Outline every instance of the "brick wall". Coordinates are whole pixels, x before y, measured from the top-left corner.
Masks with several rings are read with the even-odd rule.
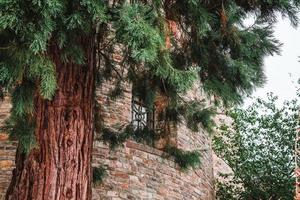
[[[10,182],[11,177],[12,175],[12,171],[14,167],[15,154],[16,148],[16,142],[14,142],[8,141],[6,137],[3,137],[3,135],[0,135],[1,139],[0,137],[0,200],[4,199],[4,196],[7,188]]]
[[[10,110],[11,108],[10,99],[7,97],[6,97],[2,100],[0,100],[0,127],[2,126],[5,120],[9,115]]]
[[[4,195],[10,181],[11,176],[12,174],[12,170],[14,167],[14,162],[16,147],[16,142],[12,142],[8,141],[8,138],[6,134],[0,131],[0,200],[4,199]],[[8,117],[11,106],[11,105],[7,96],[3,101],[0,101],[0,127],[2,126],[4,121]]]
[[[182,172],[172,159],[167,158],[163,151],[142,144],[138,144],[132,141],[127,141],[124,146],[112,151],[101,142],[94,142],[93,167],[105,166],[108,174],[104,179],[102,184],[94,187],[93,196],[94,200],[99,199],[163,199],[210,200],[214,199],[214,183],[212,157],[211,139],[208,133],[200,127],[198,132],[192,132],[183,122],[172,129],[172,144],[184,150],[198,150],[201,154],[201,165],[198,169]],[[125,90],[122,96],[117,99],[116,102],[112,102],[107,96],[110,84],[104,83],[106,86],[97,90],[97,94],[100,100],[102,114],[106,125],[115,126],[116,122],[126,124],[130,123],[131,111],[131,97],[132,95],[130,90]],[[197,99],[198,100],[205,99],[209,103],[200,86],[196,86],[184,97],[188,101]],[[129,84],[126,88],[131,88]],[[160,102],[159,98],[156,103]],[[156,145],[160,147],[164,145]]]
[[[164,152],[148,146],[136,143],[132,141],[127,141],[124,146],[114,151],[110,151],[107,146],[100,142],[96,142],[94,147],[93,166],[101,166],[105,165],[108,173],[101,185],[94,188],[93,200],[102,199],[148,199],[191,200],[212,200],[214,195],[212,189],[211,174],[204,174],[207,172],[203,169],[195,170],[190,170],[186,172],[182,172],[174,162],[170,159],[165,158]]]

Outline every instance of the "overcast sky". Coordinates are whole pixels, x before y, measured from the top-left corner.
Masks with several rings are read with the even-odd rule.
[[[297,81],[300,77],[300,64],[299,60],[300,52],[300,28],[296,29],[292,27],[287,19],[280,19],[275,27],[275,37],[283,43],[281,55],[276,55],[265,58],[265,67],[264,67],[267,78],[267,83],[263,88],[259,88],[254,92],[253,97],[260,97],[265,98],[268,92],[273,92],[274,94],[279,96],[279,102],[283,102],[284,100],[288,100],[296,98],[296,91]],[[246,99],[245,104],[249,104],[251,101],[250,99]]]

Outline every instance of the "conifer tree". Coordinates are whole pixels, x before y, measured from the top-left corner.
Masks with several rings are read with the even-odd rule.
[[[296,0],[275,1],[253,0],[220,1],[194,0],[183,1],[179,0],[127,1],[91,0],[1,0],[0,8],[0,91],[11,95],[13,106],[10,118],[6,127],[11,136],[20,140],[16,157],[16,167],[6,198],[24,200],[39,199],[55,200],[62,199],[91,200],[91,155],[94,127],[94,94],[96,80],[100,80],[108,76],[109,72],[118,70],[110,59],[111,49],[100,43],[121,44],[124,48],[124,66],[128,67],[128,80],[134,83],[144,81],[140,89],[150,104],[156,91],[170,97],[168,111],[174,114],[183,115],[197,124],[207,115],[195,113],[181,97],[194,83],[195,79],[200,79],[206,91],[227,105],[241,102],[244,95],[249,94],[258,86],[262,85],[265,79],[262,66],[264,56],[279,53],[280,43],[273,36],[272,24],[276,21],[277,13],[288,17],[295,26],[298,21],[296,14],[299,8],[300,1]],[[181,46],[176,42],[174,32],[168,27],[174,22],[184,36]],[[255,19],[253,26],[245,27],[242,23],[250,13]],[[105,71],[99,71],[97,67],[98,58],[105,61]],[[193,107],[200,108],[192,101]]]

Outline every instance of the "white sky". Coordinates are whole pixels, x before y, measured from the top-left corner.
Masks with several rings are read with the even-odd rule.
[[[278,22],[275,27],[275,37],[280,40],[283,45],[281,49],[281,55],[277,55],[271,56],[265,58],[265,65],[264,67],[267,78],[267,82],[263,88],[259,88],[253,93],[252,97],[258,97],[265,98],[268,92],[272,92],[279,97],[279,102],[281,103],[285,100],[290,100],[296,97],[296,91],[297,81],[300,77],[300,64],[299,60],[300,52],[300,26],[296,29],[291,26],[289,20],[280,18]],[[248,105],[252,100],[249,98],[245,100],[245,105]]]

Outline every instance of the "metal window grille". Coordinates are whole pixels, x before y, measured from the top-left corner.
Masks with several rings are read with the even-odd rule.
[[[132,124],[135,130],[141,130],[147,127],[149,129],[153,130],[154,128],[154,108],[148,108],[142,100],[136,97],[133,97],[132,100]]]

